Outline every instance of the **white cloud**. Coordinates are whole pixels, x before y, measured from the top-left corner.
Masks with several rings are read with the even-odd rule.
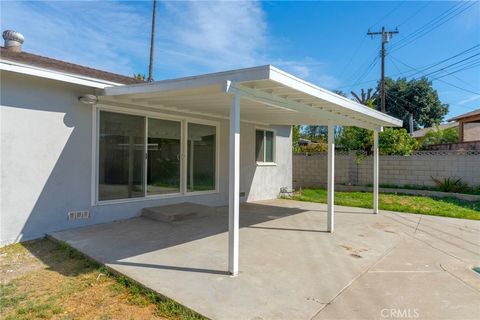
[[[23,33],[26,39],[23,50],[30,52],[114,72],[129,74],[134,72],[136,59],[143,58],[144,52],[148,49],[148,19],[143,15],[137,12],[130,6],[123,3],[105,2],[2,2],[2,30],[9,28],[17,30]],[[147,36],[139,39],[138,35],[143,33]]]
[[[186,74],[232,69],[262,64],[268,44],[266,17],[259,2],[244,1],[234,2],[206,2],[192,1],[190,2],[164,2],[159,12],[160,17],[159,21],[156,59],[161,65],[161,69],[175,68],[181,73]]]
[[[334,77],[325,73],[326,65],[308,56],[297,58],[276,56],[277,49],[285,44],[283,39],[280,43],[269,33],[267,17],[259,1],[211,2],[196,1],[174,2],[160,2],[157,8],[157,15],[155,57],[155,71],[157,79],[174,77],[267,64],[272,64],[296,75],[328,88],[334,88],[338,83]],[[103,1],[101,2],[2,2],[2,29],[12,28],[24,33],[26,39],[25,50],[35,53],[124,74],[142,73],[146,72],[148,63],[151,10],[151,2],[121,2]]]

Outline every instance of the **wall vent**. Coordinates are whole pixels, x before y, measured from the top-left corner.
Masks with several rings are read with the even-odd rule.
[[[70,220],[76,220],[85,219],[89,219],[91,216],[89,211],[71,211],[67,213],[67,219]]]

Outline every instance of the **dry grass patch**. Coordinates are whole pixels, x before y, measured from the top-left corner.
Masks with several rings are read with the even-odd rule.
[[[45,239],[12,245],[0,249],[0,274],[2,281],[0,288],[0,300],[1,318],[6,320],[21,319],[201,319],[198,315],[172,301],[161,300],[157,295],[131,282],[123,277],[116,277],[95,263],[69,247]]]

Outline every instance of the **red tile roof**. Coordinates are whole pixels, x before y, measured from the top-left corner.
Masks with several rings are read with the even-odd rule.
[[[143,82],[142,80],[138,80],[134,78],[101,70],[95,69],[80,65],[67,62],[46,57],[24,52],[15,52],[8,50],[3,47],[0,47],[0,56],[2,60],[16,62],[32,66],[43,68],[50,70],[63,72],[107,81],[122,84],[134,84]]]

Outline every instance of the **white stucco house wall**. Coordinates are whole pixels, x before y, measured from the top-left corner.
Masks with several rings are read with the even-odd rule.
[[[376,160],[374,164],[374,211],[378,211],[378,132],[385,126],[401,126],[401,121],[306,82],[270,65],[147,83],[123,76],[28,53],[21,51],[21,42],[14,39],[0,49],[1,103],[1,191],[0,240],[2,245],[41,237],[50,232],[134,217],[140,214],[142,208],[185,202],[192,202],[214,206],[229,205],[229,271],[234,275],[238,269],[239,202],[277,198],[282,189],[292,189],[292,141],[291,124],[325,125],[329,127],[328,208],[328,230],[333,232],[334,125],[351,125],[371,129],[374,134]]]
[[[25,57],[14,59],[1,47],[1,185],[1,244],[37,238],[49,232],[137,216],[144,207],[170,204],[188,201],[216,206],[228,204],[228,135],[229,125],[228,120],[222,118],[175,112],[134,110],[114,110],[109,106],[85,104],[79,101],[79,97],[86,94],[94,94],[103,87],[124,85],[99,78],[110,78],[109,74],[98,73],[96,79],[62,71],[64,64],[59,62],[51,69],[45,68],[27,53],[17,53],[13,55]],[[200,191],[178,190],[159,195],[149,195],[103,201],[96,194],[97,161],[94,157],[99,129],[94,119],[98,118],[100,110],[116,113],[178,122],[181,131],[190,124],[209,124],[215,131],[215,184],[212,190]],[[287,125],[279,126],[262,125],[243,121],[241,127],[241,202],[276,198],[282,187],[291,188],[291,127]],[[257,130],[266,130],[274,134],[275,157],[271,162],[257,162],[255,156],[255,139]],[[69,219],[70,212],[88,212],[88,218]],[[182,171],[179,183],[186,183],[186,176]],[[134,83],[133,79],[117,77],[123,82]],[[182,155],[182,162],[187,158]]]

